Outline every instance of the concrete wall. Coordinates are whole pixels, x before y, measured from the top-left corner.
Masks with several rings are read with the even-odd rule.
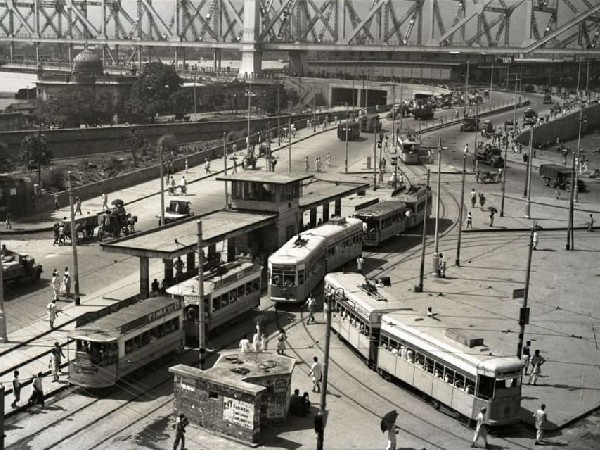
[[[567,115],[535,127],[533,139],[534,143],[548,143],[552,144],[556,141],[557,137],[562,141],[577,138],[579,131],[579,110]],[[581,128],[582,134],[600,125],[600,104],[594,104],[589,107],[584,109],[583,114],[588,120],[581,123]],[[530,130],[528,128],[518,136],[517,141],[524,145],[529,145],[530,135]]]

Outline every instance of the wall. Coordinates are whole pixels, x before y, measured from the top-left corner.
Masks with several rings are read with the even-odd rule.
[[[577,138],[579,131],[579,110],[564,116],[553,120],[535,127],[533,139],[534,143],[548,143],[552,144],[556,141],[557,137],[563,142],[568,140]],[[600,104],[594,104],[583,110],[583,115],[587,117],[587,121],[582,122],[581,127],[582,134],[600,125]],[[530,135],[530,130],[528,128],[518,136],[517,141],[524,145],[529,145]]]

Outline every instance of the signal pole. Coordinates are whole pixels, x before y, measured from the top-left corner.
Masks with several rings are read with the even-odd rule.
[[[427,221],[428,199],[430,187],[430,169],[427,169],[426,195],[424,207],[424,216],[422,236],[422,243],[421,256],[420,269],[419,284],[414,287],[414,292],[423,292],[424,282],[425,251],[426,247],[427,225]]]

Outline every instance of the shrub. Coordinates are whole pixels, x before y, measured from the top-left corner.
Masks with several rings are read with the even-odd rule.
[[[53,168],[48,171],[42,171],[42,186],[46,189],[50,191],[63,191],[67,189],[66,181],[67,179],[65,170],[60,168]]]

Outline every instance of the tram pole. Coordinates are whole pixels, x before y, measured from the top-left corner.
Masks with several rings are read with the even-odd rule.
[[[288,173],[292,173],[292,136],[291,127],[292,123],[291,116],[290,104],[288,102]]]
[[[464,194],[465,186],[466,164],[466,160],[468,152],[468,147],[465,148],[463,155],[463,167],[461,185],[461,199],[459,216],[458,225],[458,235],[457,250],[456,259],[455,263],[458,268],[460,265],[460,252],[461,248],[462,226],[462,220],[464,208]]]
[[[434,243],[435,247],[433,259],[433,269],[435,273],[438,273],[437,269],[439,261],[439,215],[440,211],[441,191],[441,153],[442,149],[441,140],[441,136],[438,141],[438,163],[437,186],[436,211],[435,226],[435,233],[434,235],[435,239]]]
[[[526,218],[530,218],[531,212],[531,194],[530,190],[531,180],[531,171],[532,163],[533,145],[534,125],[532,125],[530,131],[530,143],[529,148],[527,165],[526,180],[524,196],[527,198],[525,216]]]
[[[348,104],[346,101],[346,117],[345,138],[345,164],[344,171],[347,175],[348,169],[349,145],[348,141],[349,137],[349,113]]]
[[[423,292],[424,280],[425,256],[426,243],[427,229],[427,224],[428,196],[430,188],[429,186],[430,182],[430,169],[428,169],[427,172],[426,195],[425,199],[424,212],[423,228],[422,237],[422,243],[421,256],[420,269],[419,284],[414,287],[414,292]]]
[[[199,334],[199,363],[201,371],[205,369],[206,357],[206,338],[205,315],[204,293],[203,284],[203,266],[204,262],[203,257],[203,246],[202,223],[199,219],[197,222],[198,244],[198,257],[199,259],[198,272],[199,287],[198,285],[199,299],[199,314],[198,318]]]
[[[0,265],[0,342],[8,342],[7,333],[7,320],[4,308],[4,286],[2,276],[2,269]],[[0,431],[0,444],[2,441],[2,435]],[[1,398],[5,397],[0,397]]]
[[[325,300],[327,303],[326,328],[326,338],[324,351],[323,374],[322,387],[319,405],[319,412],[315,418],[315,428],[317,432],[317,450],[322,450],[324,443],[324,431],[326,424],[327,415],[326,410],[326,399],[328,384],[329,353],[330,349],[331,326],[332,304],[332,296],[336,294],[339,289],[336,289],[335,293],[329,292],[325,293]]]
[[[571,189],[570,192],[569,204],[568,217],[568,221],[566,250],[573,250],[574,248],[573,220],[574,204],[574,189]],[[575,182],[576,162],[576,157],[574,154],[573,159],[571,179],[571,186],[574,186]]]
[[[224,173],[226,177],[228,173],[228,163],[227,159],[228,159],[227,149],[226,136],[226,132],[223,132],[223,147],[224,169]],[[228,201],[228,184],[229,183],[225,182],[225,209],[228,209],[229,202]]]
[[[519,320],[520,330],[518,337],[517,357],[521,359],[526,324],[529,322],[529,309],[527,308],[529,291],[532,255],[533,251],[533,245],[534,233],[541,228],[534,223],[534,224],[531,228],[529,235],[529,246],[527,267],[523,299],[523,306],[520,310]]]
[[[77,234],[75,223],[75,218],[73,197],[72,182],[72,172],[68,170],[68,188],[70,208],[71,226],[71,240],[73,259],[73,274],[74,296],[74,304],[78,307],[80,304],[79,282],[78,271],[78,265],[77,242]]]

